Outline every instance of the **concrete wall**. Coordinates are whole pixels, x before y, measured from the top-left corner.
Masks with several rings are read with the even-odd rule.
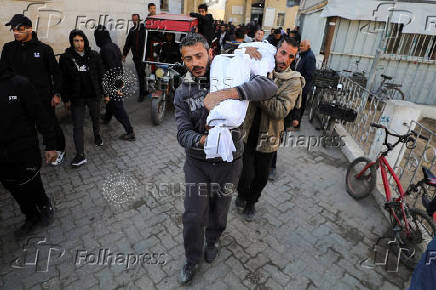
[[[94,0],[90,1],[82,0],[62,0],[48,1],[44,4],[32,1],[23,1],[1,0],[0,21],[0,48],[6,42],[13,41],[13,36],[8,27],[4,26],[15,13],[23,13],[31,19],[33,23],[33,28],[38,34],[40,40],[52,46],[56,54],[62,53],[68,45],[68,33],[77,26],[79,28],[85,31],[90,40],[91,45],[96,48],[93,35],[93,27],[104,22],[106,26],[110,29],[113,40],[121,47],[123,46],[130,23],[131,13],[139,13],[143,19],[147,14],[147,6],[148,2],[152,2],[156,4],[159,13],[159,7],[160,1],[138,0]],[[171,0],[169,6],[169,13],[181,13],[181,0]]]
[[[326,18],[320,17],[321,11],[319,11],[309,14],[304,14],[300,16],[301,37],[302,40],[306,39],[310,40],[311,44],[311,48],[313,52],[317,58],[317,62],[318,68],[323,61],[323,55],[320,55],[320,51],[324,37],[324,31],[326,23]]]

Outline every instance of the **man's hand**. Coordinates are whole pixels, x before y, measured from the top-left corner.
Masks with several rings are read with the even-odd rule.
[[[122,62],[125,62],[126,60],[126,56],[123,55],[122,58]]]
[[[294,120],[292,121],[292,125],[294,128],[298,127],[299,123],[299,121],[298,120]]]
[[[251,56],[249,57],[256,59],[256,60],[260,60],[262,57],[262,55],[258,52],[257,48],[253,47],[246,47],[245,49],[245,53],[249,55]]]
[[[106,105],[110,100],[109,96],[105,96],[104,101]]]
[[[57,105],[61,103],[61,100],[59,96],[58,95],[54,95],[51,101],[51,105],[52,107],[56,107]]]
[[[54,151],[45,151],[45,155],[46,163],[48,164],[53,162],[56,161],[56,160],[58,156],[57,152],[53,150]]]
[[[71,102],[69,101],[65,103],[64,102],[64,107],[66,112],[70,111],[71,106]]]
[[[226,89],[214,92],[207,94],[204,100],[204,105],[209,112],[211,110],[222,101],[229,99],[232,99],[239,100],[240,98],[238,91],[235,87],[230,89]]]
[[[207,135],[203,135],[200,140],[199,143],[200,145],[204,146],[204,145],[206,141]]]

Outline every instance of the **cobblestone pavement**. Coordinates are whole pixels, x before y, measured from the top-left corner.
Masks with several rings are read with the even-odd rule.
[[[55,202],[56,218],[52,225],[33,233],[32,239],[16,243],[12,232],[24,221],[14,201],[4,189],[0,189],[0,289],[178,289],[179,271],[184,261],[181,218],[182,211],[184,149],[177,144],[173,113],[169,114],[161,126],[153,127],[150,120],[150,100],[140,104],[134,99],[128,99],[128,107],[137,135],[137,142],[122,142],[116,137],[123,133],[121,125],[114,120],[109,126],[101,126],[105,144],[102,148],[94,148],[89,120],[86,139],[88,164],[80,169],[72,169],[69,164],[73,156],[72,127],[68,118],[62,121],[68,143],[67,162],[58,168],[44,167],[42,173],[47,192]],[[399,273],[389,273],[383,266],[371,267],[371,259],[362,264],[365,259],[372,257],[372,247],[376,240],[386,232],[388,225],[372,197],[358,202],[346,195],[344,180],[347,162],[339,150],[318,147],[308,151],[303,147],[280,148],[278,162],[278,178],[267,185],[259,204],[255,221],[248,223],[241,219],[232,203],[228,227],[222,238],[220,255],[212,265],[203,263],[190,288],[196,289],[403,289],[412,273],[401,266]],[[306,120],[299,135],[316,136],[320,134]],[[97,258],[112,253],[114,259]],[[129,265],[125,263],[124,256],[129,255]]]

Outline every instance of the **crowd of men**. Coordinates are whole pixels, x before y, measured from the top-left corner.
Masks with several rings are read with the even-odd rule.
[[[133,142],[136,137],[124,105],[121,91],[109,89],[103,85],[104,75],[111,71],[123,72],[123,62],[131,51],[140,86],[138,101],[142,102],[147,95],[145,84],[144,48],[148,48],[146,59],[153,59],[152,41],[162,41],[161,60],[168,62],[182,61],[188,71],[174,98],[178,142],[186,149],[186,160],[183,168],[187,187],[184,201],[183,234],[186,260],[181,271],[181,281],[184,285],[192,280],[202,259],[211,264],[219,253],[219,239],[226,227],[232,195],[226,190],[237,191],[235,206],[246,221],[252,221],[256,215],[256,204],[269,180],[274,180],[276,173],[277,152],[284,132],[299,130],[316,67],[316,59],[307,40],[301,40],[298,27],[294,29],[273,28],[267,37],[262,29],[254,23],[243,26],[214,21],[205,4],[200,4],[197,12],[189,15],[199,19],[198,30],[187,35],[177,44],[173,34],[152,32],[146,41],[144,23],[138,14],[131,15],[135,25],[130,29],[122,50],[115,44],[104,26],[97,27],[94,32],[94,41],[100,52],[91,49],[90,41],[83,31],[74,29],[69,33],[69,45],[57,63],[52,47],[39,41],[29,18],[17,13],[6,25],[11,27],[15,40],[3,45],[0,62],[0,181],[16,200],[26,218],[25,222],[15,233],[18,239],[24,237],[40,225],[49,225],[54,219],[54,209],[44,189],[40,173],[42,163],[37,134],[42,134],[46,163],[57,166],[65,160],[65,137],[56,117],[55,108],[63,101],[66,110],[71,111],[73,126],[73,137],[76,153],[71,162],[72,167],[80,167],[86,163],[84,132],[85,111],[87,107],[91,118],[95,146],[104,146],[99,124],[108,124],[114,116],[126,130],[119,139]],[[276,47],[275,68],[269,77],[252,76],[250,81],[239,86],[210,93],[208,80],[210,65],[215,54],[230,53],[240,44],[248,42],[267,42]],[[232,162],[225,162],[221,158],[207,159],[203,150],[209,129],[206,123],[208,112],[221,102],[228,99],[250,101],[243,125],[230,131],[236,148]],[[261,59],[261,54],[254,48],[248,48],[244,51],[252,58]],[[147,8],[150,16],[156,14],[156,5],[150,3]],[[106,103],[105,114],[100,114],[100,100]],[[436,208],[436,200],[429,207],[432,213]]]

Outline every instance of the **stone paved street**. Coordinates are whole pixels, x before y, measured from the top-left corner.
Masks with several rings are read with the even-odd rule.
[[[139,105],[133,97],[126,101],[138,141],[126,143],[117,139],[123,133],[121,125],[114,120],[107,126],[102,125],[102,134],[105,144],[102,148],[94,148],[89,120],[86,131],[88,165],[73,170],[69,165],[74,155],[71,123],[67,117],[62,122],[68,142],[67,162],[58,168],[44,167],[42,173],[47,192],[55,202],[56,216],[53,224],[34,233],[31,240],[18,243],[14,240],[13,232],[24,220],[15,202],[4,189],[0,189],[0,289],[12,290],[21,289],[177,289],[179,272],[184,260],[181,217],[183,211],[184,151],[177,143],[175,122],[172,111],[160,127],[151,126],[150,99]],[[412,273],[401,265],[398,273],[388,273],[383,266],[371,267],[371,259],[361,265],[364,260],[371,257],[373,244],[388,230],[388,224],[372,197],[357,202],[346,194],[344,182],[347,163],[340,150],[317,147],[308,152],[304,147],[280,148],[278,159],[278,179],[268,184],[258,205],[255,222],[248,223],[241,219],[232,203],[228,227],[221,241],[222,246],[220,255],[212,265],[203,263],[190,288],[196,289],[403,289]],[[132,255],[128,268],[121,257],[118,264],[109,265],[97,256],[106,249],[107,253]],[[298,134],[312,136],[320,134],[306,120]],[[152,259],[146,258],[143,263],[135,263],[136,255],[154,252]]]

